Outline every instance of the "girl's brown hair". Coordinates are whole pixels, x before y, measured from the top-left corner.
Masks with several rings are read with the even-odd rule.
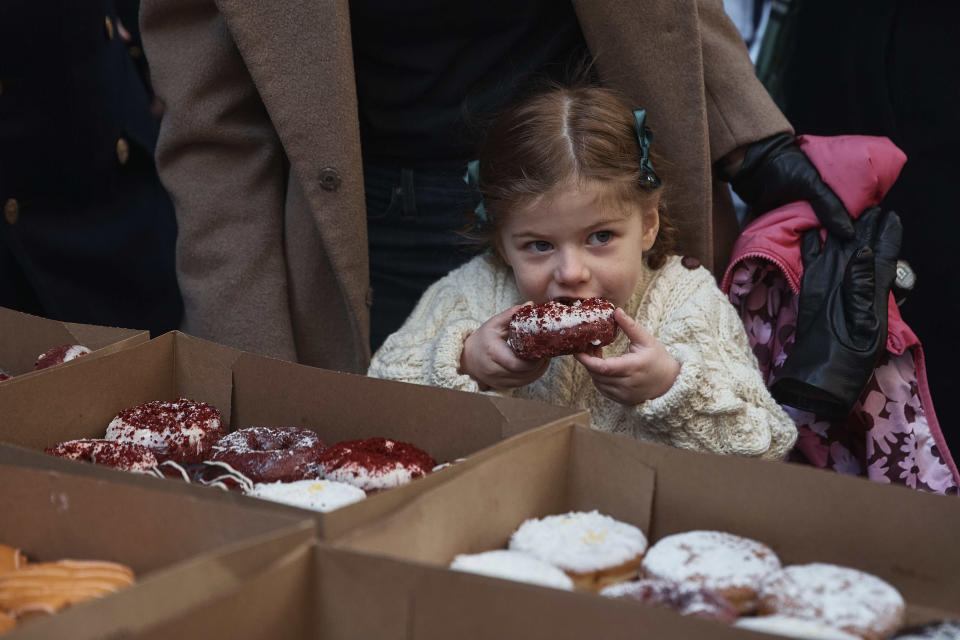
[[[657,268],[673,249],[676,231],[665,215],[666,207],[661,195],[662,188],[653,189],[648,186],[640,167],[640,152],[636,125],[631,108],[625,98],[615,90],[594,86],[569,87],[551,84],[523,99],[500,115],[489,128],[480,149],[479,160],[479,186],[487,216],[486,223],[471,230],[470,235],[484,244],[494,245],[500,225],[511,210],[520,207],[564,184],[572,182],[598,181],[607,186],[605,200],[616,206],[635,204],[644,209],[657,206],[660,228],[654,245],[647,253],[649,265]],[[651,153],[653,167],[661,166],[658,157]]]

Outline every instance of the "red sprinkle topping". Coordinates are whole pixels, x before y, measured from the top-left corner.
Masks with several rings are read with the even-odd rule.
[[[437,464],[430,455],[411,444],[379,437],[360,440],[344,441],[333,445],[320,455],[317,461],[327,473],[347,465],[356,465],[368,470],[372,475],[394,471],[398,463],[410,471],[413,479],[429,473]]]
[[[81,345],[65,344],[49,350],[39,357],[35,364],[35,369],[39,370],[63,363],[69,350],[75,347],[87,348]],[[87,354],[84,352],[76,355],[73,359]]]
[[[81,439],[64,442],[43,451],[48,454],[72,460],[92,463],[116,468],[122,470],[141,470],[152,467],[156,467],[158,463],[153,453],[146,447],[136,444],[96,439]]]
[[[136,434],[139,429],[155,434],[154,443],[150,447],[161,460],[171,459],[189,463],[201,462],[214,444],[224,435],[219,411],[211,405],[182,398],[175,401],[153,401],[120,412],[107,428],[107,438],[130,442],[144,442],[148,440],[144,435]],[[189,434],[185,431],[199,429],[203,435]]]

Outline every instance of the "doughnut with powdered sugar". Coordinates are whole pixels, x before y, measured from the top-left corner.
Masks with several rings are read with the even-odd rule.
[[[159,461],[172,460],[181,463],[198,463],[207,458],[212,447],[225,433],[221,423],[220,412],[211,405],[182,398],[172,401],[152,401],[120,412],[109,424],[106,431],[106,439],[142,445],[152,450]]]
[[[903,622],[905,604],[901,595],[894,587],[877,577],[855,569],[822,563],[789,566],[771,574],[763,580],[759,590],[759,611],[761,615],[778,614],[816,621],[867,640],[880,640],[897,629]]]
[[[514,314],[509,323],[507,343],[520,359],[532,360],[587,351],[591,348],[610,344],[616,337],[618,327],[614,319],[615,304],[601,298],[590,298],[567,304],[555,300],[535,305],[525,305]]]
[[[454,570],[521,582],[570,591],[574,588],[573,581],[560,569],[525,552],[500,549],[474,554],[462,554],[455,557],[449,567]]]
[[[368,492],[386,489],[402,485],[431,472],[437,464],[429,454],[408,443],[378,437],[373,438],[340,442],[328,448],[318,456],[317,463],[321,478],[348,483]]]
[[[71,344],[67,344],[53,348],[38,356],[34,366],[35,370],[39,370],[67,362],[87,354],[91,353],[92,350],[82,345]]]
[[[757,541],[718,531],[695,530],[664,537],[655,543],[646,554],[642,563],[644,576],[682,582],[692,582],[716,591],[730,602],[739,613],[748,614],[755,611],[757,602],[757,589],[764,578],[781,567],[780,560],[771,548]]]
[[[237,430],[225,436],[215,443],[211,450],[210,460],[225,463],[256,483],[283,482],[317,478],[316,460],[327,447],[316,433],[310,429],[294,427],[264,427],[260,426]]]
[[[576,588],[595,591],[609,585],[635,578],[647,545],[646,537],[639,528],[594,511],[590,512],[573,512],[525,521],[512,535],[509,544],[509,549],[528,553],[563,570],[573,581]]]
[[[683,583],[653,578],[621,583],[604,588],[599,594],[607,597],[632,600],[672,609],[683,615],[712,620],[729,624],[738,618],[738,613],[728,601],[715,591],[693,583]]]

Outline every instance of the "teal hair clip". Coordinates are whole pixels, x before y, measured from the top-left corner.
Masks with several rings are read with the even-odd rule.
[[[648,188],[654,189],[661,186],[661,182],[653,167],[649,156],[650,148],[653,138],[653,133],[645,124],[646,113],[645,109],[638,109],[633,111],[634,116],[637,128],[637,135],[640,151],[640,160],[641,180],[643,180]]]
[[[476,193],[479,199],[478,203],[474,209],[474,213],[480,226],[484,226],[490,222],[488,214],[482,200],[482,194],[479,188],[479,159],[468,162],[465,173],[463,177],[464,182],[470,186]]]

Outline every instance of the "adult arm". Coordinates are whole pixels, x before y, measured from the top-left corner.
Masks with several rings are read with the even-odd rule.
[[[142,34],[155,90],[165,106],[157,149],[157,169],[174,202],[178,224],[177,259],[178,278],[185,305],[184,331],[192,334],[267,355],[296,360],[290,315],[283,244],[283,223],[286,175],[285,159],[278,137],[222,15],[212,0],[145,0],[141,9]]]

